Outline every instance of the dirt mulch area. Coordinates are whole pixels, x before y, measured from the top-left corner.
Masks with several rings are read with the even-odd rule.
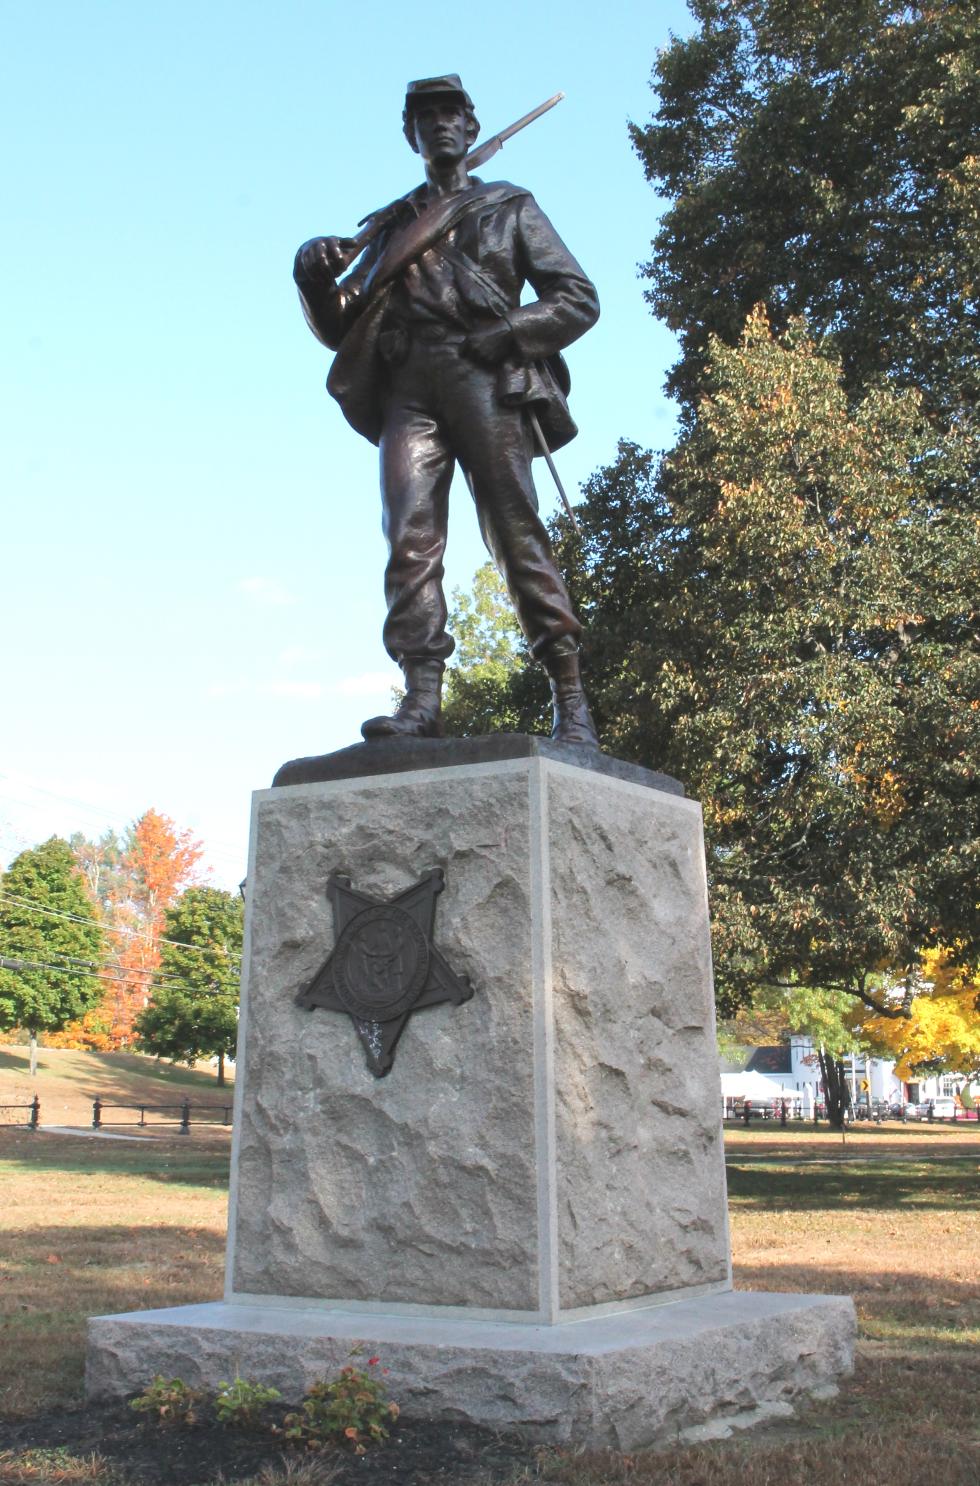
[[[464,1423],[398,1420],[388,1441],[358,1457],[349,1449],[327,1447],[314,1453],[284,1446],[269,1430],[231,1429],[204,1416],[192,1425],[162,1425],[144,1422],[123,1402],[69,1411],[61,1410],[18,1421],[0,1421],[0,1483],[15,1479],[4,1473],[4,1451],[19,1456],[30,1449],[64,1450],[76,1460],[97,1455],[111,1471],[92,1480],[118,1481],[121,1486],[209,1486],[255,1478],[339,1486],[454,1486],[513,1476],[533,1452],[527,1442]],[[283,1410],[268,1410],[269,1426],[281,1420]]]

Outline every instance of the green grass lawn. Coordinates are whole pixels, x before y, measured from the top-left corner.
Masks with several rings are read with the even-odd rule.
[[[17,1415],[81,1401],[86,1318],[93,1314],[187,1303],[221,1296],[227,1202],[228,1143],[176,1137],[129,1143],[5,1130],[0,1141],[0,1327],[0,1414]]]
[[[980,1184],[976,1184],[977,1159],[963,1156],[931,1160],[927,1152],[910,1159],[877,1158],[873,1164],[841,1157],[837,1162],[825,1164],[790,1162],[780,1158],[748,1160],[730,1155],[727,1162],[729,1199],[733,1211],[744,1212],[760,1209],[770,1212],[831,1208],[838,1211],[843,1219],[850,1212],[869,1212],[882,1215],[910,1209],[948,1211],[953,1207],[976,1214],[980,1211]]]

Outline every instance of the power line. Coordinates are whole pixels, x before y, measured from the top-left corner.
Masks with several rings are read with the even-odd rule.
[[[8,902],[51,917],[95,925],[112,934],[124,935],[128,937],[145,936],[145,931],[139,929],[113,925],[104,921],[59,910],[55,910],[21,897],[0,891],[0,902]],[[200,953],[207,953],[213,947],[183,943],[158,936],[152,941],[157,944],[166,944]]]
[[[108,808],[48,789],[34,782],[28,776],[0,769],[0,781],[6,780],[18,790],[25,789],[44,796],[49,800],[73,806],[85,813],[99,816],[112,823],[114,834],[118,835],[131,827],[140,817],[128,818],[121,810]],[[223,871],[231,878],[236,878],[241,869],[242,853],[241,844],[235,844],[223,838],[209,837],[207,844],[202,843],[205,859],[211,863],[207,870]],[[8,793],[0,790],[0,797],[19,807],[42,812],[47,808],[43,802],[25,799],[21,793]],[[28,838],[11,825],[11,834],[26,845]],[[233,869],[230,864],[233,860],[237,864]]]
[[[82,811],[101,816],[105,819],[120,825],[122,830],[126,830],[142,817],[138,815],[131,819],[121,810],[89,802],[51,790],[34,782],[29,776],[0,769],[0,779],[45,796],[49,799],[74,806]],[[223,838],[210,838],[210,847],[217,846],[235,854],[236,859],[240,860],[240,847]],[[7,794],[3,797],[19,805],[25,805],[29,808],[44,808],[15,794]]]
[[[77,797],[65,795],[37,784],[26,775],[20,775],[4,770],[0,772],[0,778],[21,786],[54,800],[73,805],[87,812],[99,815],[111,821],[123,821],[125,817],[121,811],[78,799]]]
[[[134,981],[139,977],[147,977],[146,984],[151,988],[165,988],[170,984],[190,989],[180,976],[142,966],[126,967],[120,964],[106,964],[86,958],[72,955],[56,950],[44,950],[56,961],[64,963],[65,968],[76,966],[80,968],[71,973],[96,975],[120,972],[117,978],[123,981]]]
[[[37,969],[78,979],[80,974],[85,973],[92,979],[112,982],[131,983],[131,977],[119,976],[103,971],[82,972],[51,963],[8,957],[0,953],[0,968],[16,971]],[[198,989],[183,982],[176,982],[167,985],[158,985],[151,983],[141,988],[147,990],[181,988],[195,995]]]

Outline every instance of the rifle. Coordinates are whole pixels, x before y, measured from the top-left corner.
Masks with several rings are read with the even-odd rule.
[[[562,91],[558,93],[468,153],[464,161],[468,171],[478,169],[502,149],[505,142],[551,109],[566,97]],[[346,259],[345,268],[349,266],[381,231],[398,211],[404,198],[399,199],[369,214],[358,223],[360,231],[352,237],[339,239]]]

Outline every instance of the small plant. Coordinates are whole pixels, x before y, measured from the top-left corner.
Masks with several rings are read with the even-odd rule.
[[[349,1362],[332,1382],[316,1381],[308,1390],[300,1411],[287,1414],[283,1429],[286,1438],[314,1450],[333,1438],[347,1441],[357,1454],[364,1454],[369,1445],[381,1443],[388,1437],[387,1424],[398,1418],[399,1405],[386,1400],[386,1386],[377,1370],[380,1359],[372,1356],[367,1362],[367,1371]],[[363,1348],[355,1347],[349,1355],[352,1359],[358,1356]]]
[[[223,1424],[245,1428],[253,1428],[258,1425],[263,1409],[268,1405],[280,1399],[281,1395],[276,1388],[247,1380],[236,1375],[233,1382],[219,1382],[214,1401],[215,1416]]]
[[[157,1422],[164,1425],[177,1424],[189,1426],[197,1420],[196,1409],[202,1397],[200,1391],[191,1388],[179,1378],[167,1379],[157,1374],[144,1391],[129,1403],[133,1410],[156,1418]]]

